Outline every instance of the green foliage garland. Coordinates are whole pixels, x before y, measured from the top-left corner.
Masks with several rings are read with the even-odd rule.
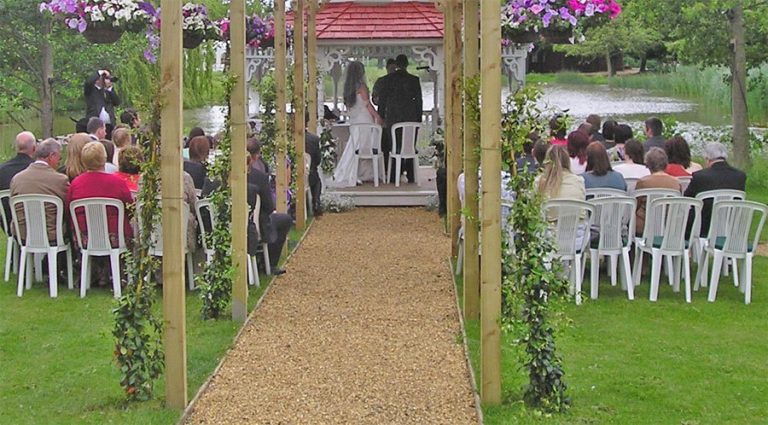
[[[152,311],[155,298],[155,277],[159,267],[158,259],[150,255],[151,241],[150,232],[143,232],[135,241],[134,251],[125,253],[125,259],[128,281],[122,295],[113,311],[115,321],[113,334],[116,339],[114,356],[121,373],[121,384],[128,399],[136,401],[147,400],[152,397],[155,381],[163,371],[164,361],[162,346],[162,320]],[[160,203],[158,199],[160,180],[160,112],[162,108],[160,95],[155,95],[150,110],[149,122],[151,127],[140,137],[144,160],[141,166],[141,189],[137,196],[137,202],[143,205],[137,218],[142,229],[152,229],[160,218]],[[159,84],[155,83],[155,91],[159,94]]]
[[[330,120],[322,119],[322,126],[323,129],[320,135],[321,163],[320,166],[321,170],[327,175],[332,175],[337,161],[337,151],[336,153],[337,142],[332,133],[332,124]]]
[[[555,249],[547,223],[541,212],[543,199],[534,186],[534,176],[525,170],[516,170],[514,152],[520,152],[530,133],[540,132],[543,128],[536,103],[541,94],[537,89],[527,88],[515,94],[507,102],[508,113],[503,123],[503,161],[512,171],[511,188],[517,195],[512,207],[508,225],[514,229],[513,241],[506,241],[503,250],[502,287],[502,324],[505,331],[516,333],[525,348],[525,364],[529,377],[529,382],[525,389],[524,398],[528,406],[548,412],[561,412],[567,410],[571,402],[566,394],[567,384],[562,380],[564,373],[561,362],[556,353],[555,336],[556,332],[551,315],[562,316],[562,303],[567,297],[568,281],[557,262],[551,260]]]
[[[234,269],[232,260],[231,209],[231,188],[229,182],[229,174],[231,167],[231,108],[229,106],[226,117],[223,136],[218,145],[219,152],[208,171],[217,184],[217,187],[210,196],[212,208],[211,214],[215,216],[214,227],[208,236],[208,245],[214,247],[214,254],[212,262],[206,267],[201,279],[200,288],[200,295],[202,299],[201,315],[205,319],[216,319],[221,317],[231,301],[231,291],[234,274]],[[236,83],[236,77],[230,75],[225,79],[224,86],[227,105],[231,105],[231,95]]]

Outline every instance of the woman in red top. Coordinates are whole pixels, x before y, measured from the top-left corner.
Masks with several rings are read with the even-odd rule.
[[[126,208],[126,215],[123,229],[126,241],[132,240],[133,234],[127,214],[127,206],[133,203],[133,199],[126,183],[118,177],[104,171],[107,156],[104,146],[99,142],[89,142],[82,149],[81,160],[87,172],[76,177],[72,182],[67,193],[66,206],[68,212],[70,202],[80,199],[98,197],[111,198],[121,200]],[[107,209],[107,222],[110,235],[117,235],[118,218],[117,213],[114,209]],[[82,232],[87,234],[85,215],[83,209],[79,209],[76,217],[71,218],[77,221]]]
[[[131,192],[138,192],[138,184],[140,177],[140,165],[143,160],[141,149],[136,146],[125,146],[122,150],[118,161],[119,171],[113,174],[115,176],[124,181]]]
[[[680,136],[675,136],[665,141],[665,151],[668,157],[668,165],[665,170],[666,173],[675,177],[690,177],[693,171],[697,171],[702,168],[699,164],[692,163],[691,158],[690,150],[688,145],[684,138]]]
[[[559,114],[557,114],[551,119],[549,123],[551,139],[550,140],[550,144],[554,146],[556,145],[563,146],[567,145],[566,132],[566,126],[565,117]]]

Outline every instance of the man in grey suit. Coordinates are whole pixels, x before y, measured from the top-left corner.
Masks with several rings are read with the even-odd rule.
[[[10,185],[11,196],[33,194],[51,195],[59,198],[64,202],[69,185],[69,181],[66,175],[56,172],[61,156],[61,145],[54,139],[48,139],[38,145],[35,155],[36,160],[25,170],[18,173],[12,180]],[[56,215],[55,208],[51,205],[46,205],[46,211],[47,231],[50,243],[56,243]],[[21,206],[17,205],[17,215],[21,233],[25,235],[25,222]],[[67,217],[66,210],[64,216]]]
[[[645,154],[652,148],[657,147],[665,150],[665,141],[663,135],[663,122],[658,118],[652,117],[645,120],[645,133],[647,138],[643,145]]]

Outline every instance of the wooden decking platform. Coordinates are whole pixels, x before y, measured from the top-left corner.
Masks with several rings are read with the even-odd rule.
[[[356,187],[344,188],[327,188],[329,192],[338,194],[352,198],[357,206],[423,206],[428,204],[430,197],[438,195],[433,181],[428,184],[420,186],[414,184],[401,184],[399,188],[392,184],[380,184],[379,187],[374,187],[372,183],[365,183]]]

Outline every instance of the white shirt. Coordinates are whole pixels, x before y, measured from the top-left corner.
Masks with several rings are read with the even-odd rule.
[[[635,178],[639,179],[647,176],[651,174],[649,169],[644,165],[637,164],[633,163],[624,163],[613,167],[613,170],[620,173],[625,178]]]
[[[571,165],[570,169],[572,173],[578,175],[582,174],[587,171],[586,170],[586,166],[587,166],[586,160],[584,163],[579,163],[579,161],[578,157],[572,157],[574,158],[570,158],[570,165]]]

